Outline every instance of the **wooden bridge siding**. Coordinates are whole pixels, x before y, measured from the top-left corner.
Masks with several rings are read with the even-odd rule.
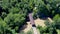
[[[29,13],[30,24],[31,23],[33,26],[35,24],[32,14],[33,13]]]

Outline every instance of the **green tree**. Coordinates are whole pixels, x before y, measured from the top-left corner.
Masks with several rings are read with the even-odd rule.
[[[58,15],[55,15],[53,19],[54,21],[55,27],[58,29],[60,29],[59,25],[60,27],[60,15],[56,14]]]
[[[24,14],[13,14],[12,13],[8,14],[8,15],[4,20],[7,24],[7,26],[8,24],[10,28],[11,26],[11,28],[16,30],[16,32],[19,28],[20,27],[24,24],[25,24],[25,21]]]

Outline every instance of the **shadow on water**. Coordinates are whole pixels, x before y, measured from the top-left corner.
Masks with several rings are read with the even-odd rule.
[[[41,13],[43,14],[38,14],[38,17],[41,19],[46,20],[48,17],[52,19],[53,17],[53,15],[48,15]]]
[[[41,19],[45,20],[49,17],[43,14],[39,14],[41,15],[38,15],[40,19]]]

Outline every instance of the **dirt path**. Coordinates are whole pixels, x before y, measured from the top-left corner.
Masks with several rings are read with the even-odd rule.
[[[45,26],[44,22],[46,21],[44,20],[42,20],[38,18],[39,19],[33,20],[35,21],[35,25],[38,26],[39,25],[43,27]],[[26,32],[29,31],[32,27],[30,23],[31,22],[27,22],[27,27],[22,31]]]
[[[46,21],[41,19],[37,18],[39,19],[34,20],[36,26],[40,25],[40,26],[44,27],[45,26],[44,22]],[[31,22],[27,22],[27,27],[23,30],[25,33],[29,31],[32,27],[30,23]],[[53,22],[52,19],[48,18],[50,22]]]
[[[41,19],[37,18],[39,19],[34,20],[37,27],[38,25],[44,27],[45,26],[44,22],[46,21]]]

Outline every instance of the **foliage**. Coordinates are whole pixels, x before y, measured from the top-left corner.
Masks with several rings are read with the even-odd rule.
[[[52,18],[54,15],[59,14],[60,14],[59,9],[60,6],[59,5],[60,1],[58,0],[41,0],[38,6],[38,15],[41,17],[45,17],[43,16],[47,17],[47,16]],[[57,7],[57,5],[58,5],[58,6]]]
[[[57,28],[58,29],[60,29],[60,15],[58,14],[54,16],[53,21],[54,22],[49,22],[49,20],[45,20],[47,21],[45,23],[46,27],[37,26],[39,27],[37,27],[39,30],[41,34],[58,34]]]
[[[38,26],[37,29],[39,29],[40,34],[57,34],[57,32],[55,28],[48,26],[50,27],[46,26],[48,27],[44,27]]]
[[[20,34],[33,34],[33,32],[31,28],[28,32],[21,31]]]
[[[7,26],[8,24],[10,28],[11,26],[11,28],[16,30],[16,32],[19,28],[20,27],[24,24],[25,24],[25,19],[23,15],[24,14],[13,14],[12,13],[8,14],[8,15],[4,20],[7,24]]]
[[[23,31],[21,31],[20,34],[27,34]]]
[[[60,34],[60,30],[58,28],[57,30],[58,34]]]
[[[45,25],[48,26],[51,24],[49,20],[48,19],[45,21]]]
[[[0,17],[0,34],[18,34],[8,26],[5,22],[6,21],[3,21]]]
[[[25,34],[33,34],[33,30],[31,29]]]
[[[55,17],[53,18],[55,26],[57,29],[60,29],[59,25],[60,27],[60,15],[55,15]]]
[[[28,17],[28,14],[32,12],[33,15],[33,17],[35,19],[39,17],[39,18],[42,18],[42,17],[50,17],[53,18],[54,21],[54,25],[52,24],[55,27],[55,26],[58,26],[60,28],[59,26],[60,26],[60,16],[59,16],[60,15],[60,0],[2,0],[2,3],[0,3],[1,5],[0,5],[0,16],[2,20],[0,20],[1,28],[3,27],[3,29],[0,29],[1,31],[6,29],[6,27],[8,27],[8,29],[10,28],[11,30],[14,30],[15,32],[18,31],[20,27],[25,24],[27,19],[26,17]],[[49,25],[47,21],[46,24],[49,25],[49,28],[51,24]],[[59,14],[57,16],[54,15]],[[53,30],[54,28],[51,28]],[[7,26],[5,27],[5,26]],[[55,16],[55,17],[54,16]],[[54,17],[54,18],[53,18]],[[59,24],[59,25],[58,24]],[[52,27],[52,26],[51,26]],[[48,28],[47,28],[48,29]],[[8,31],[8,30],[7,30]],[[10,31],[10,30],[9,30]]]

